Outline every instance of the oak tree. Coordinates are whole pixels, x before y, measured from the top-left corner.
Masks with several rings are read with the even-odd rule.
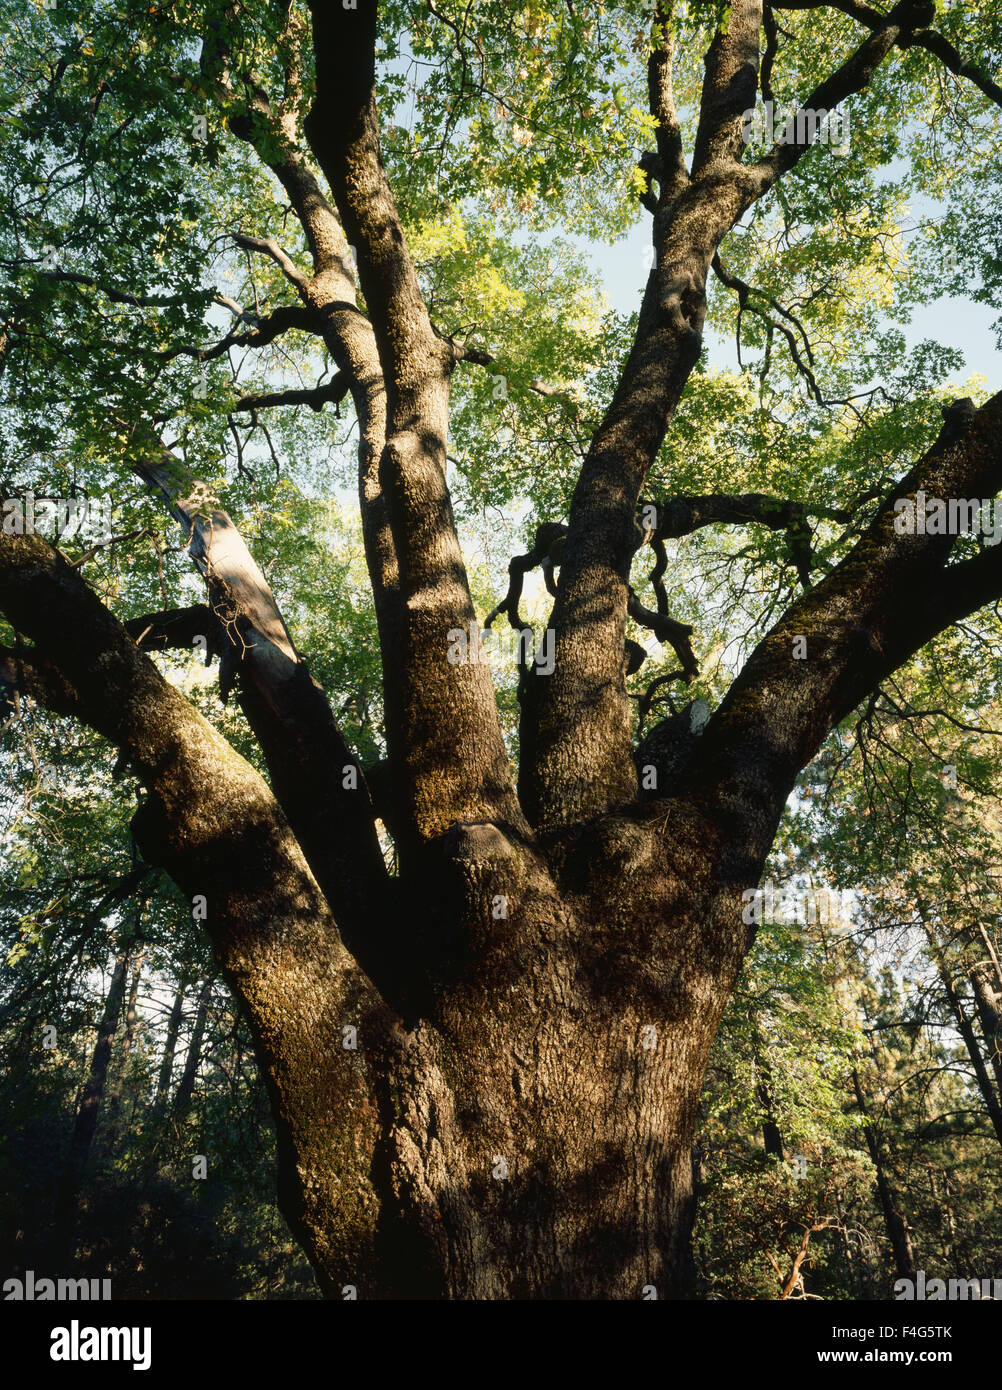
[[[993,304],[998,289],[997,172],[985,151],[999,132],[999,22],[987,6],[938,14],[932,0],[871,5],[649,0],[600,7],[399,2],[61,3],[11,9],[5,179],[0,676],[11,713],[29,702],[93,729],[141,791],[132,829],[141,859],[168,872],[209,932],[221,972],[248,1022],[276,1118],[281,1206],[329,1296],[503,1299],[684,1297],[690,1289],[694,1122],[710,1045],[755,933],[743,909],[762,872],[792,789],[833,732],[917,651],[1002,598],[1000,553],[972,528],[900,523],[930,500],[993,499],[1002,484],[1002,395],[943,401],[950,355],[928,343],[913,349],[875,314],[880,303],[901,317],[952,286]],[[336,483],[320,459],[348,417],[374,629],[342,699],[343,670],[312,655],[350,580],[350,565],[309,571],[299,522]],[[551,228],[613,238],[641,215],[650,233],[641,300],[633,317],[602,318]],[[530,499],[527,541],[491,614],[476,605],[453,493],[464,512]],[[713,535],[738,591],[729,612],[759,600],[739,670],[718,659],[705,629],[723,619],[696,583],[702,535]],[[949,197],[919,135],[934,127],[954,165],[956,199],[907,264],[900,241],[905,187]],[[480,650],[478,616],[518,634],[517,685],[498,691]],[[708,301],[755,367],[714,378],[703,353]],[[106,494],[136,507],[142,526],[83,538],[72,512]],[[200,707],[176,653],[219,662],[219,693],[241,713]],[[538,634],[523,611],[526,576],[540,569],[551,607]]]

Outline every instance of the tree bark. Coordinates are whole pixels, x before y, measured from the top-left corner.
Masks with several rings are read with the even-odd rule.
[[[199,993],[197,1009],[185,1062],[174,1101],[173,1109],[175,1116],[180,1118],[186,1114],[192,1101],[198,1069],[201,1061],[201,1050],[208,1018],[209,1004],[213,983],[211,979],[204,982]]]
[[[771,1071],[767,1063],[762,1060],[762,1042],[756,1028],[754,1035],[754,1060],[759,1079],[756,1084],[756,1093],[763,1109],[763,1141],[766,1154],[785,1162],[785,1152],[781,1133],[775,1109]]]
[[[869,1121],[868,1112],[857,1069],[853,1068],[853,1086],[859,1109],[864,1118],[864,1135],[869,1153],[875,1169],[875,1185],[878,1199],[894,1261],[897,1275],[902,1278],[915,1278],[915,1261],[907,1221],[899,1209],[888,1180],[878,1137]]]
[[[989,962],[980,962],[972,971],[970,977],[987,1054],[994,1073],[997,1103],[1002,1109],[1002,992],[997,987],[994,973]]]
[[[103,1143],[108,1154],[113,1153],[117,1140],[122,1097],[129,1062],[135,1038],[137,1015],[137,1002],[143,963],[143,951],[138,949],[133,960],[131,983],[125,1013],[125,1022],[119,1054],[117,1073],[108,1089],[107,1121]]]
[[[971,1019],[955,985],[953,969],[931,925],[920,909],[920,915],[932,958],[936,964],[942,985],[959,1033],[964,1043],[984,1106],[997,1139],[1002,1145],[1002,1104],[996,1091]]]
[[[279,1200],[291,1226],[313,1259],[325,1288],[371,1276],[379,1203],[373,1184],[372,1157],[379,1113],[372,1077],[380,1075],[379,1054],[395,1037],[395,1018],[346,951],[331,912],[276,801],[258,775],[161,675],[68,563],[37,537],[0,536],[0,588],[6,617],[36,643],[31,655],[55,710],[82,719],[120,748],[146,790],[146,800],[133,822],[134,836],[146,860],[166,870],[189,899],[205,898],[209,930],[222,971],[247,1018],[275,1115],[280,1167]],[[366,1043],[366,1052],[342,1050],[342,1027],[354,1025]]]
[[[176,1049],[183,1013],[184,1000],[188,981],[186,975],[182,975],[169,1014],[160,1069],[159,1070],[153,1108],[155,1114],[161,1114],[166,1108],[169,1095]]]
[[[446,482],[449,382],[459,353],[434,331],[381,157],[375,84],[376,6],[311,5],[316,83],[300,151],[295,102],[276,105],[251,83],[231,87],[226,48],[244,16],[227,0],[211,7],[201,62],[205,84],[281,183],[306,237],[313,270],[305,274],[273,240],[240,235],[237,243],[276,262],[301,303],[276,309],[255,337],[270,342],[283,324],[317,331],[346,379],[360,423],[359,492],[383,658],[390,814],[401,874],[388,883],[367,791],[345,787],[342,771],[355,762],[283,619],[268,584],[229,517],[203,505],[175,460],[131,422],[130,461],[172,507],[207,584],[213,639],[270,769],[271,789],[154,666],[71,564],[36,537],[0,536],[0,603],[21,644],[0,654],[0,680],[107,737],[144,789],[133,831],[143,856],[205,907],[216,960],[248,1023],[276,1121],[281,1206],[330,1297],[352,1284],[362,1297],[510,1299],[684,1297],[691,1291],[692,1137],[711,1040],[753,934],[742,921],[743,891],[756,886],[794,780],[843,717],[938,631],[1002,595],[1002,560],[994,549],[951,564],[952,537],[896,534],[893,505],[921,489],[937,497],[994,496],[1002,482],[1002,397],[950,413],[937,439],[883,500],[856,547],[763,638],[705,728],[692,732],[656,796],[640,801],[625,676],[637,502],[701,347],[707,275],[724,235],[808,150],[810,141],[782,143],[756,163],[745,163],[741,115],[757,99],[761,0],[731,0],[709,49],[691,170],[686,168],[671,87],[671,41],[659,7],[647,75],[660,170],[652,222],[653,266],[618,385],[590,444],[571,502],[552,619],[558,657],[553,677],[528,682],[517,790],[487,665],[447,661],[451,633],[476,619]],[[927,20],[927,0],[902,0],[806,101],[825,111],[864,88],[881,61]],[[872,1126],[866,1126],[882,1210],[899,1271],[915,1264]],[[185,981],[171,1013],[157,1096],[169,1088]],[[179,1095],[188,1103],[206,1016],[201,1001]],[[156,631],[190,632],[202,612],[174,609]],[[364,313],[345,256],[356,247]]]

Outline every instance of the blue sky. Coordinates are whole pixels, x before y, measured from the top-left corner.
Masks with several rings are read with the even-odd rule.
[[[964,353],[966,368],[960,379],[973,372],[986,376],[989,390],[1002,389],[1002,353],[997,346],[992,324],[998,314],[993,308],[964,299],[946,296],[916,311],[911,324],[904,329],[906,339],[911,345],[930,338]],[[648,218],[643,220],[621,241],[611,246],[580,240],[578,244],[589,251],[602,279],[603,286],[613,308],[621,312],[630,312],[638,308],[646,277],[645,252],[649,255],[650,235]],[[722,338],[708,321],[705,335],[713,365],[737,370],[733,338]]]

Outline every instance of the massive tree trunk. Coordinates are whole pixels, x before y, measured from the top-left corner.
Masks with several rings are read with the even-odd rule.
[[[691,1149],[694,1119],[706,1056],[744,944],[739,912],[723,913],[697,887],[709,880],[697,826],[690,822],[664,853],[651,815],[624,817],[562,843],[549,867],[531,845],[496,825],[466,825],[452,832],[440,849],[446,861],[439,892],[451,911],[433,923],[436,936],[446,929],[428,1011],[430,1019],[413,1038],[413,1060],[396,1095],[387,1158],[400,1218],[417,1238],[414,1292],[481,1298],[640,1298],[648,1285],[662,1297],[681,1296],[689,1286],[688,1236],[692,1215]],[[700,945],[701,932],[715,919],[721,952],[712,959]],[[623,869],[629,865],[632,890],[623,895]],[[501,897],[506,915],[494,914]]]

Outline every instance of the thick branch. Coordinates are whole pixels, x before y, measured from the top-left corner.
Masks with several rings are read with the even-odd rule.
[[[951,72],[970,81],[995,104],[1002,107],[1002,88],[995,82],[976,64],[965,62],[951,43],[942,35],[930,29],[922,29],[908,34],[900,43],[901,47],[921,47],[937,56]]]
[[[321,187],[313,167],[299,145],[295,109],[272,109],[262,93],[256,92],[246,114],[230,121],[234,134],[248,142],[278,178],[304,230],[313,261],[313,277],[297,276],[297,287],[305,305],[314,312],[328,350],[337,367],[349,383],[359,429],[359,496],[366,555],[380,637],[384,685],[384,705],[390,722],[397,704],[405,649],[402,634],[404,614],[397,559],[379,467],[385,441],[385,395],[382,369],[371,324],[358,308],[350,248],[338,215]],[[226,34],[220,34],[211,52],[203,51],[203,70],[211,82],[218,83],[225,97],[233,96],[226,74]],[[273,254],[265,239],[256,239],[254,249]]]
[[[674,0],[667,0],[656,7],[652,28],[652,46],[648,61],[648,94],[649,108],[657,123],[655,135],[657,148],[656,164],[642,157],[640,166],[659,182],[659,199],[648,205],[655,212],[659,200],[672,201],[689,181],[673,88],[673,67],[675,47],[675,27]]]
[[[180,345],[158,354],[160,360],[168,361],[181,356],[187,356],[203,363],[225,355],[233,347],[261,348],[268,345],[281,335],[293,329],[315,334],[320,331],[318,320],[304,305],[283,305],[274,310],[265,318],[258,320],[253,327],[243,332],[231,333],[209,348],[198,348],[188,345]]]
[[[723,10],[727,20],[717,30],[705,58],[705,72],[700,109],[700,118],[693,154],[693,178],[700,178],[739,162],[743,146],[743,113],[754,106],[758,87],[759,55],[759,37],[762,24],[762,0],[732,0]]]
[[[651,230],[656,259],[645,290],[635,336],[612,401],[593,438],[573,495],[560,586],[552,615],[557,651],[555,672],[537,701],[537,728],[526,743],[534,752],[523,801],[531,822],[553,829],[634,799],[637,790],[631,743],[631,713],[624,684],[624,652],[629,602],[628,570],[636,547],[635,509],[645,480],[701,349],[708,271],[721,239],[757,196],[755,184],[739,162],[743,110],[753,104],[757,87],[761,0],[736,0],[709,50],[692,179],[673,176],[669,168]],[[674,149],[663,62],[651,94],[653,114],[668,125],[669,156]]]
[[[708,525],[719,524],[743,525],[760,524],[774,530],[786,530],[789,554],[804,588],[810,587],[813,562],[809,518],[813,517],[848,524],[852,519],[852,512],[840,508],[812,505],[762,494],[753,493],[738,495],[679,496],[671,498],[659,508],[655,536],[663,540],[689,534]]]
[[[64,680],[77,716],[120,748],[149,795],[133,826],[144,857],[166,869],[189,900],[205,900],[209,933],[226,978],[248,1019],[275,1113],[280,1158],[282,1206],[309,1250],[326,1289],[365,1278],[371,1268],[379,1205],[370,1172],[377,1135],[376,1105],[365,1058],[374,1056],[393,1023],[371,986],[348,955],[326,903],[278,806],[259,776],[160,674],[74,570],[38,537],[0,536],[0,607],[15,629],[25,634]],[[342,1021],[352,1022],[371,1043],[369,1053],[340,1048]]]
[[[286,72],[286,90],[277,109],[257,87],[251,95],[244,112],[230,116],[230,129],[249,144],[279,180],[303,228],[313,262],[313,275],[304,276],[285,254],[278,262],[292,276],[305,306],[315,314],[329,354],[349,382],[359,428],[359,496],[367,561],[380,635],[387,708],[392,708],[403,647],[400,635],[402,616],[397,559],[388,520],[384,490],[379,477],[379,462],[385,440],[385,396],[381,366],[371,325],[357,305],[354,273],[348,242],[338,217],[300,144],[297,118],[298,100],[290,100],[301,82],[293,67]],[[201,65],[204,80],[228,106],[236,96],[230,79],[229,31],[238,18],[231,4],[220,5],[212,40],[203,46]],[[269,238],[244,238],[246,245],[264,254],[275,255]]]
[[[889,15],[883,16],[873,32],[837,70],[815,87],[801,109],[818,113],[826,113],[837,108],[849,97],[861,91],[867,86],[880,64],[893,48],[911,35],[916,28],[926,24],[935,12],[933,0],[899,0]],[[777,143],[769,154],[752,167],[761,193],[792,168],[810,148],[818,129],[812,122],[794,118],[791,129],[783,133],[793,136],[787,143]]]
[[[132,461],[135,472],[161,493],[189,539],[189,552],[206,581],[215,630],[210,636],[221,655],[220,685],[224,700],[239,673],[238,699],[267,760],[273,786],[317,878],[359,959],[378,973],[386,942],[375,940],[373,906],[389,890],[364,775],[337,726],[324,693],[296,650],[270,588],[228,515],[201,500],[202,485],[187,475],[178,458],[165,451],[159,456],[139,456]]]
[[[386,703],[390,764],[400,779],[398,824],[409,826],[415,844],[441,834],[457,821],[498,820],[521,824],[488,667],[484,664],[450,664],[446,658],[454,630],[471,628],[475,617],[445,478],[449,375],[454,359],[451,348],[433,332],[380,155],[375,86],[376,5],[371,0],[357,11],[311,4],[316,65],[316,97],[306,122],[306,134],[333,191],[344,225],[357,250],[360,279],[375,334],[387,390],[387,431],[380,469],[404,601],[397,689]]]
[[[658,505],[657,535],[665,539],[681,537],[709,525],[718,524],[744,525],[753,523],[765,525],[771,529],[785,529],[801,517],[811,516],[846,523],[850,521],[852,514],[844,509],[797,502],[767,494],[735,494],[677,495]]]
[[[346,375],[340,373],[329,383],[311,388],[291,389],[276,392],[241,396],[234,406],[234,411],[255,410],[259,408],[294,405],[307,405],[319,412],[325,404],[339,405],[349,392],[351,384]]]
[[[935,443],[882,504],[869,528],[846,558],[788,612],[756,648],[713,717],[690,769],[693,787],[716,786],[723,812],[730,816],[729,844],[746,882],[752,882],[771,840],[785,801],[799,771],[814,757],[826,736],[882,680],[949,624],[1002,594],[1002,567],[992,551],[953,567],[946,564],[957,536],[907,530],[896,523],[905,513],[894,505],[921,492],[938,499],[992,498],[1002,484],[1002,392],[977,411],[966,401],[945,410],[946,423]]]
[[[199,648],[206,654],[207,664],[211,655],[220,656],[228,643],[225,633],[212,609],[206,603],[188,607],[168,610],[128,620],[123,624],[142,651],[163,651],[171,649],[181,649],[189,651]]]
[[[527,740],[534,758],[523,801],[532,823],[553,829],[632,800],[636,794],[629,705],[625,689],[622,657],[629,600],[628,574],[635,543],[635,510],[643,484],[699,353],[706,302],[706,277],[721,240],[748,208],[809,148],[809,143],[778,146],[769,157],[750,167],[740,163],[743,112],[755,105],[760,17],[759,0],[740,0],[710,46],[692,178],[670,204],[660,203],[652,231],[657,261],[650,274],[633,343],[611,404],[593,439],[572,499],[561,581],[551,621],[556,633],[556,669],[538,701],[536,734]],[[866,85],[881,60],[903,34],[927,20],[928,0],[903,0],[878,34],[871,35],[852,58],[816,89],[809,104],[828,110]],[[802,579],[806,574],[802,534],[795,554]]]
[[[301,271],[273,237],[262,238],[240,233],[234,235],[234,240],[237,245],[244,249],[268,256],[280,267],[286,277],[298,290],[304,291],[308,284],[308,277]]]
[[[942,34],[929,28],[919,28],[906,34],[899,41],[900,48],[921,47],[937,56],[951,72],[970,81],[995,104],[1002,106],[1002,89],[976,64],[964,61],[955,46]],[[783,10],[804,10],[828,7],[842,11],[871,29],[878,30],[885,22],[886,16],[868,6],[849,0],[777,0],[773,8]]]

